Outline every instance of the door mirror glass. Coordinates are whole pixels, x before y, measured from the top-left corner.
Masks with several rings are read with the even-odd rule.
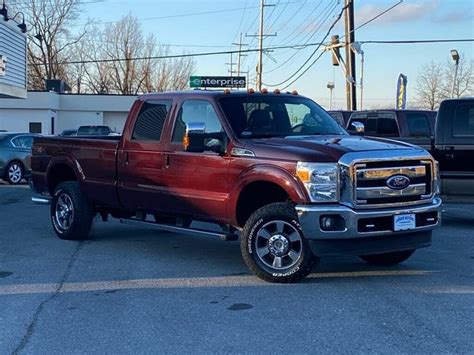
[[[362,122],[356,121],[352,121],[350,127],[350,131],[354,134],[359,135],[363,135],[365,132],[365,126]]]
[[[222,155],[225,154],[228,142],[226,134],[223,132],[206,133],[206,124],[203,122],[191,122],[186,125],[186,129],[185,134],[183,138],[183,146],[185,151],[192,152],[197,152],[212,151]]]

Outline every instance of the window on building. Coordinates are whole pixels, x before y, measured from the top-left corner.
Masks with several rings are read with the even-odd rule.
[[[148,101],[144,103],[137,118],[132,137],[133,140],[156,141],[160,141],[163,128],[166,118],[172,104],[172,100],[162,100],[158,101]]]
[[[42,132],[42,123],[40,122],[30,122],[29,125],[29,132],[32,133],[37,133],[41,134]]]
[[[474,103],[467,103],[465,104],[459,105],[456,109],[453,130],[453,136],[474,136]]]
[[[426,115],[422,113],[418,113],[412,112],[414,113],[406,113],[406,118],[409,131],[409,135],[413,137],[430,137],[430,127]]]
[[[222,127],[213,106],[209,101],[201,100],[188,100],[183,103],[178,115],[174,129],[172,139],[173,142],[181,142],[186,130],[186,124],[194,122],[201,122],[205,123],[205,133],[214,133],[222,131]]]

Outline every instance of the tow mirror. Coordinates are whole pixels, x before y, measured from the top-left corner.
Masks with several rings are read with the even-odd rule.
[[[222,155],[226,152],[228,142],[226,134],[223,132],[205,133],[205,123],[201,122],[192,122],[186,125],[186,130],[185,134],[183,138],[183,146],[185,151],[192,152],[197,152],[212,151]]]
[[[353,134],[358,135],[364,135],[365,131],[365,125],[361,122],[357,121],[353,121],[350,125],[350,130]]]

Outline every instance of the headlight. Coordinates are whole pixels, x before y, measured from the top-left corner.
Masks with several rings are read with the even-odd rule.
[[[304,185],[309,195],[312,202],[338,202],[339,171],[338,164],[334,163],[318,163],[298,162],[296,171],[297,175]]]

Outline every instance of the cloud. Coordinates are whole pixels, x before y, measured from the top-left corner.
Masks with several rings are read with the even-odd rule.
[[[446,13],[442,15],[437,15],[432,17],[432,21],[436,23],[447,23],[460,22],[464,21],[473,20],[474,16],[473,12],[468,10],[456,10],[458,11],[453,11]]]
[[[414,3],[402,3],[374,21],[374,23],[381,24],[393,24],[403,22],[407,22],[421,19],[433,14],[439,6],[439,1],[435,0],[430,1],[426,1]],[[363,6],[356,12],[355,17],[356,25],[359,25],[375,17],[388,8],[390,6],[386,6],[368,4]]]

